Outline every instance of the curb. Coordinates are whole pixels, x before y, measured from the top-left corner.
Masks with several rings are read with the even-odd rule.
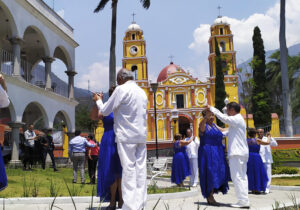
[[[0,203],[5,203],[5,205],[14,204],[46,204],[51,205],[54,199],[54,197],[42,197],[38,198],[34,197],[30,197],[26,198],[6,198],[0,199]],[[147,197],[147,201],[160,199],[163,200],[172,199],[183,198],[187,198],[193,196],[199,195],[199,191],[195,188],[191,188],[191,190],[189,191],[172,193],[158,194],[148,194]],[[72,200],[71,197],[56,197],[55,202],[55,204],[72,204]],[[82,197],[73,197],[75,204],[78,203],[91,203],[91,199],[92,199],[90,196],[86,196]],[[99,205],[100,201],[99,197],[94,196],[93,198],[93,203]]]

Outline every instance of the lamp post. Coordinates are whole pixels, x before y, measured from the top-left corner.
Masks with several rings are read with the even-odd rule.
[[[179,111],[176,107],[176,102],[174,101],[172,102],[173,106],[173,109],[171,111],[171,118],[173,121],[174,122],[173,135],[176,134],[177,130],[176,122],[178,119]]]
[[[154,111],[155,127],[155,136],[156,152],[156,159],[158,159],[158,143],[157,128],[157,122],[156,107],[156,93],[158,85],[158,83],[152,83],[150,84],[154,95]]]

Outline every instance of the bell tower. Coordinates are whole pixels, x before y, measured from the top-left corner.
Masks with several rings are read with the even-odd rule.
[[[224,74],[225,91],[226,91],[229,101],[233,101],[238,102],[238,87],[237,82],[238,80],[236,64],[236,51],[234,50],[233,39],[233,35],[230,29],[230,26],[223,17],[219,15],[217,19],[214,22],[210,29],[211,35],[209,39],[209,58],[208,56],[209,64],[210,80],[212,84],[215,82],[216,70],[215,39],[217,40],[218,46],[220,50],[222,65],[222,67]],[[214,84],[212,90],[214,93]],[[214,95],[213,100],[214,102]]]
[[[147,81],[148,79],[148,68],[147,70],[148,63],[146,55],[146,43],[144,39],[143,32],[138,24],[137,25],[135,21],[133,21],[126,31],[123,40],[123,57],[122,64],[123,68],[125,68],[134,72],[135,78],[135,80],[140,81]]]

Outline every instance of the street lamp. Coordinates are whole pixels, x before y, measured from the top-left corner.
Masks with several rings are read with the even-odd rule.
[[[178,131],[177,130],[176,123],[177,118],[178,120],[179,111],[176,107],[176,103],[175,99],[172,103],[173,105],[173,109],[171,111],[171,118],[174,122],[173,134],[174,136],[174,133],[176,134],[174,131]]]
[[[155,136],[156,152],[156,159],[158,159],[158,143],[157,128],[157,122],[156,107],[156,93],[158,85],[158,83],[152,83],[150,84],[154,95],[154,110],[155,126]]]

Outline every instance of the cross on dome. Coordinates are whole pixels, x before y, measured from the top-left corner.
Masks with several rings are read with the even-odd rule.
[[[170,58],[170,63],[173,63],[173,58],[176,57],[171,54],[168,58]]]
[[[134,12],[130,15],[132,15],[133,19],[132,23],[136,23],[135,22],[134,18],[136,14]]]

